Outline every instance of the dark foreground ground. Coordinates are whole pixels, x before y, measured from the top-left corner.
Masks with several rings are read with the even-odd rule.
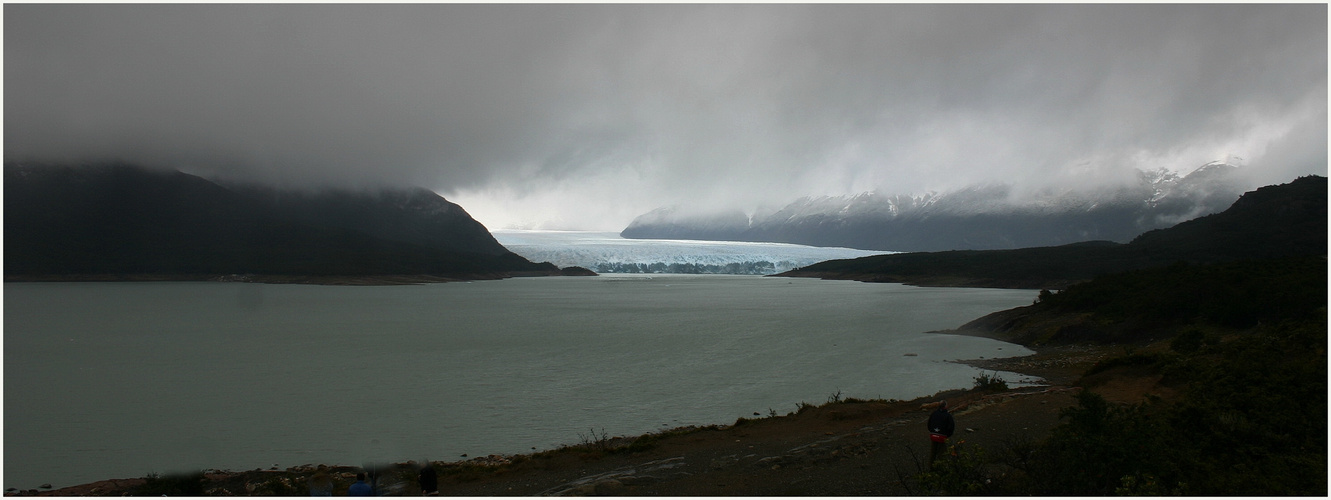
[[[641,439],[618,438],[590,439],[580,445],[529,455],[479,457],[451,463],[436,463],[442,495],[465,496],[592,495],[651,496],[903,495],[915,493],[908,478],[923,468],[929,448],[924,423],[937,399],[946,398],[956,411],[957,431],[952,441],[994,449],[1020,442],[1040,440],[1059,422],[1060,409],[1074,405],[1079,375],[1118,347],[1065,346],[1045,349],[1032,356],[999,360],[978,360],[969,363],[988,369],[1000,369],[1044,377],[1051,385],[996,392],[954,391],[912,401],[842,401],[806,407],[796,414],[776,416],[758,415],[731,424],[667,431]],[[246,495],[306,495],[314,466],[303,466],[284,470],[210,471],[201,477],[110,480],[53,490],[23,490],[7,494],[58,496],[147,494]],[[1157,389],[1152,380],[1121,379],[1098,382],[1097,392],[1112,400],[1134,401]],[[419,495],[414,464],[397,464],[379,479],[381,494]],[[359,467],[330,467],[337,495],[345,493]]]

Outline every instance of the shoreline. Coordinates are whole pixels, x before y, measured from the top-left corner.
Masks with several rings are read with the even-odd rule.
[[[886,273],[826,271],[805,271],[800,268],[773,275],[774,277],[805,278],[839,281],[856,281],[866,283],[896,283],[910,286],[927,287],[1020,289],[1024,290],[1061,289],[1082,280],[1046,280],[1012,279],[945,275],[939,276],[910,276]]]
[[[387,286],[497,280],[526,277],[569,276],[592,276],[596,274],[579,268],[566,268],[558,271],[544,272],[519,272],[473,273],[442,275],[432,274],[358,275],[294,275],[238,274],[215,275],[211,274],[83,274],[55,275],[6,275],[4,283],[102,283],[106,282],[123,283],[158,282],[210,282],[347,286]]]

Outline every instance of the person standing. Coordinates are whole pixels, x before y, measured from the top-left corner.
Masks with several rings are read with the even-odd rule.
[[[323,465],[319,465],[316,472],[309,479],[309,487],[311,496],[332,496],[334,487],[332,478],[327,471],[327,467]]]
[[[363,471],[356,474],[357,481],[350,486],[347,492],[347,496],[373,496],[373,491],[370,485],[365,482],[366,475]]]
[[[418,481],[423,495],[430,496],[438,496],[437,476],[431,462],[426,460],[418,475]]]
[[[948,412],[947,400],[942,400],[937,408],[930,416],[928,420],[927,426],[930,433],[931,445],[932,447],[929,462],[930,468],[938,456],[946,450],[947,441],[954,432],[955,423],[952,414]]]

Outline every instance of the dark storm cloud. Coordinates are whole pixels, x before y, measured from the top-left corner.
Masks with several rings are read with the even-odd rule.
[[[120,159],[185,168],[205,174],[299,184],[417,184],[449,194],[490,225],[563,219],[565,225],[614,227],[659,204],[753,205],[807,195],[865,191],[914,192],[985,182],[1084,184],[1122,180],[1135,168],[1186,171],[1208,161],[1243,156],[1255,182],[1284,182],[1301,173],[1326,173],[1326,5],[23,5],[5,5],[5,151],[8,159]]]

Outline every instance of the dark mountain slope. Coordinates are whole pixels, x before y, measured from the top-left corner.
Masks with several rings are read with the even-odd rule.
[[[502,276],[511,273],[546,273],[558,271],[550,264],[534,264],[502,248],[485,229],[459,207],[425,190],[374,194],[342,193],[302,194],[254,188],[228,188],[181,172],[159,172],[121,165],[70,168],[5,165],[5,279],[56,279],[86,275],[214,276],[231,274],[345,276],[419,274],[454,276]]]
[[[479,222],[473,219],[459,206],[426,189],[393,189],[370,193],[359,193],[347,191],[326,191],[315,193],[284,191],[261,187],[237,187],[233,190],[250,199],[267,213],[315,227],[348,229],[384,240],[421,245],[451,251],[500,255],[508,253]]]
[[[1180,223],[1172,228],[1147,232],[1134,239],[1130,244],[1151,255],[1169,259],[1199,262],[1217,262],[1244,259],[1271,258],[1302,255],[1326,255],[1327,248],[1327,181],[1325,177],[1310,176],[1297,179],[1291,183],[1275,186],[1268,186],[1246,193],[1225,212]]]
[[[894,254],[824,262],[780,275],[793,277],[814,277],[949,286],[982,286],[1024,288],[1059,288],[1103,274],[1172,264],[1176,262],[1205,263],[1327,254],[1327,181],[1325,177],[1309,176],[1278,186],[1269,186],[1245,194],[1226,211],[1179,224],[1173,228],[1151,231],[1126,244],[1095,242],[1011,250],[963,251]]]

